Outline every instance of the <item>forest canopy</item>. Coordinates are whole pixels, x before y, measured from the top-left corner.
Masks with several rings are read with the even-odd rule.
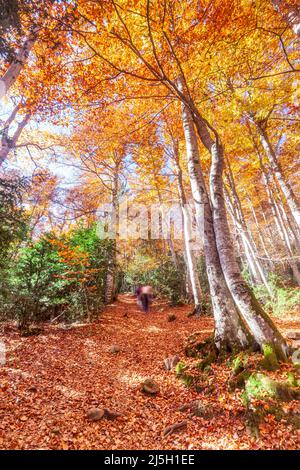
[[[300,0],[0,0],[0,449],[168,449],[294,449],[299,441],[300,281],[300,156]]]
[[[17,316],[21,324],[37,320],[91,317],[96,307],[112,301],[120,291],[133,290],[137,283],[152,283],[160,297],[166,296],[173,303],[192,302],[195,314],[212,314],[215,322],[215,344],[218,350],[244,349],[252,346],[263,350],[264,344],[271,344],[280,359],[288,356],[288,346],[268,315],[296,309],[299,301],[299,162],[299,51],[300,21],[299,6],[296,0],[182,1],[163,0],[45,1],[15,0],[1,5],[1,150],[1,264],[3,271],[3,316]],[[150,220],[155,211],[157,225],[155,235]],[[120,208],[126,202],[126,219]],[[114,235],[107,237],[107,223]]]

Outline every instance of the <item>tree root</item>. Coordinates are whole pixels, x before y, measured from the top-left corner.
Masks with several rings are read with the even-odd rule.
[[[174,432],[182,430],[186,428],[187,426],[187,420],[183,420],[183,421],[176,423],[165,428],[165,429],[163,433],[164,437],[166,437],[173,433]]]

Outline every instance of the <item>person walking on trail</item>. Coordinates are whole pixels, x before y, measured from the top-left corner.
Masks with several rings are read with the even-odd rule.
[[[137,298],[137,305],[141,308],[142,308],[142,304],[140,296],[141,296],[141,290],[142,286],[140,285],[138,285],[135,290],[135,294]]]
[[[152,291],[152,287],[147,285],[148,286],[143,286],[140,288],[140,292],[139,297],[143,311],[146,313],[150,312],[149,311],[150,304],[152,300],[153,293]]]

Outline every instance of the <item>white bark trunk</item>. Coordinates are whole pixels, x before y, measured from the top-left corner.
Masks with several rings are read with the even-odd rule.
[[[255,209],[252,203],[250,197],[248,200],[255,224],[259,238],[259,239],[265,255],[267,259],[270,258],[270,255],[267,249],[266,242],[265,244],[264,236],[262,232],[260,224],[259,224]]]
[[[289,183],[285,179],[279,162],[278,161],[275,151],[268,137],[267,132],[264,125],[256,121],[255,124],[259,134],[261,143],[264,149],[270,163],[272,169],[276,178],[285,197],[287,202],[298,228],[300,229],[300,209],[294,193]]]
[[[179,159],[175,148],[173,153],[175,153],[173,162],[177,175],[177,182],[179,198],[183,216],[184,241],[185,249],[185,255],[193,298],[195,306],[196,313],[201,313],[202,298],[202,294],[200,281],[199,276],[197,270],[197,265],[195,257],[193,251],[192,246],[191,231],[192,223],[187,205],[187,203],[182,180],[182,171],[180,166]]]
[[[254,283],[263,283],[265,286],[270,296],[272,297],[272,292],[266,278],[261,264],[257,258],[256,253],[253,246],[252,241],[250,237],[248,237],[248,232],[247,228],[243,224],[243,223],[235,212],[229,200],[227,203],[230,209],[230,212],[233,222],[235,225],[243,245],[248,267],[249,267],[251,276]],[[226,192],[225,195],[225,201],[227,201]]]
[[[285,341],[271,320],[265,313],[260,305],[257,301],[241,275],[240,270],[235,258],[227,220],[223,191],[222,175],[224,162],[223,149],[220,143],[216,142],[211,146],[211,153],[212,159],[210,177],[210,191],[212,204],[214,225],[216,236],[217,247],[223,272],[228,286],[241,315],[247,324],[255,339],[262,349],[265,344],[271,344],[274,348],[279,358],[286,359],[288,351]]]
[[[18,122],[17,128],[14,133],[10,138],[9,133],[9,128],[15,117],[17,113],[16,110],[19,107],[16,107],[7,121],[6,120],[5,126],[2,132],[1,140],[0,145],[1,145],[0,150],[0,168],[7,158],[11,150],[15,148],[19,138],[23,130],[31,118],[30,114],[26,114],[23,119],[19,124]]]
[[[258,153],[263,179],[264,185],[268,196],[268,200],[275,223],[277,228],[278,234],[282,242],[291,258],[290,262],[289,262],[294,278],[298,285],[300,285],[300,273],[298,267],[297,262],[292,260],[294,253],[291,244],[289,235],[286,229],[285,221],[284,223],[281,212],[278,205],[275,200],[272,193],[269,175],[262,161],[261,155]],[[298,247],[298,241],[295,237],[296,246]]]
[[[211,209],[201,168],[199,152],[196,134],[191,113],[187,106],[182,105],[182,116],[186,145],[188,168],[192,193],[196,208],[202,212],[201,207],[203,204],[204,222],[203,232],[204,238],[204,252],[215,323],[215,344],[219,350],[225,349],[246,348],[251,345],[252,339],[236,308],[225,281],[221,267],[217,249]],[[179,79],[178,86],[181,92],[183,92],[183,84]]]
[[[240,234],[249,262],[249,264],[256,279],[264,284],[271,298],[273,294],[270,287],[268,283],[263,269],[261,264],[256,255],[257,249],[253,238],[250,231],[248,229],[239,197],[237,193],[235,184],[232,172],[228,161],[229,174],[227,174],[227,178],[231,191],[233,199],[233,204],[235,211],[233,208],[233,217],[235,214],[236,221]]]
[[[118,202],[119,180],[119,166],[117,165],[115,166],[112,182],[112,204],[115,216],[116,232],[115,239],[113,244],[111,258],[109,261],[107,270],[105,292],[105,303],[110,303],[114,301],[116,297],[117,279],[117,243],[119,236],[119,211]]]
[[[38,28],[35,28],[32,34],[26,39],[24,44],[16,56],[15,60],[11,63],[7,70],[2,77],[1,82],[2,95],[6,95],[11,87],[16,81],[24,66],[36,40]]]

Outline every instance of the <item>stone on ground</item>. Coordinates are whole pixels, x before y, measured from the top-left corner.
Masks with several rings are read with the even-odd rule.
[[[164,360],[165,369],[169,371],[170,370],[171,370],[177,365],[180,360],[178,356],[176,354],[175,356],[169,357],[165,359]]]
[[[146,379],[141,385],[141,389],[144,393],[152,395],[156,395],[159,391],[159,387],[157,383],[154,380],[150,379]]]
[[[105,410],[103,409],[96,408],[92,408],[87,411],[86,416],[89,421],[97,421],[101,420],[104,416],[105,414]]]

